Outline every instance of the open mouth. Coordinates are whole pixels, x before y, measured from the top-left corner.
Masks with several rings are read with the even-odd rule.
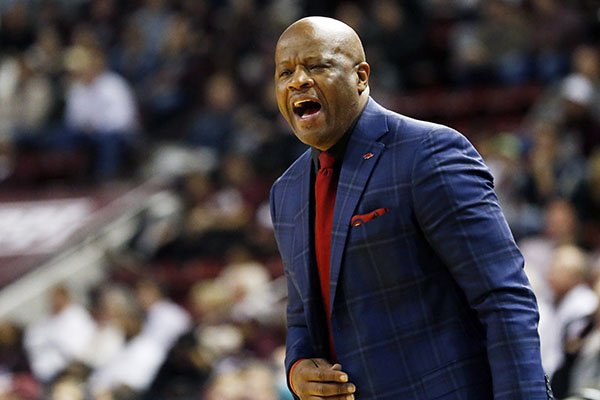
[[[312,100],[300,100],[293,103],[293,112],[301,118],[306,118],[319,112],[321,108],[321,104],[319,102]]]

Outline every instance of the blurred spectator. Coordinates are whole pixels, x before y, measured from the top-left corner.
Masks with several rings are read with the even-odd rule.
[[[541,297],[538,301],[538,308],[539,316],[538,331],[540,336],[542,367],[551,380],[554,378],[554,374],[564,361],[563,354],[563,344],[562,337],[556,332],[559,321],[555,313],[554,305]],[[538,287],[538,281],[532,278],[531,283],[535,293],[537,293]]]
[[[244,337],[242,331],[234,325],[231,316],[231,310],[234,304],[234,293],[230,292],[225,283],[217,279],[199,283],[193,286],[190,292],[192,304],[191,304],[197,323],[194,333],[196,339],[198,360],[206,370],[211,370],[221,360],[238,353],[244,347]]]
[[[6,322],[0,322],[0,400],[10,400],[14,399],[25,400],[34,400],[39,398],[41,390],[39,383],[31,376],[29,365],[23,345],[23,333],[20,327],[12,323]]]
[[[582,40],[584,27],[582,15],[573,7],[566,2],[555,0],[531,0],[532,16],[531,23],[535,28],[533,32],[536,55],[536,71],[539,78],[545,82],[551,82],[563,76],[568,71],[569,63],[569,53],[574,46]]]
[[[233,121],[232,117],[235,113],[236,101],[236,95],[235,84],[232,78],[226,74],[216,74],[209,78],[206,85],[205,99],[205,104],[198,109],[196,115],[192,120],[188,132],[187,141],[191,146],[200,147],[205,147],[219,155],[223,154],[229,144],[231,138],[233,126]]]
[[[240,226],[244,225],[248,222],[251,212],[258,207],[260,203],[268,198],[266,194],[270,186],[270,182],[264,182],[255,170],[254,165],[250,157],[242,153],[236,153],[230,152],[222,160],[218,178],[220,189],[225,192],[237,192],[241,198],[238,206],[239,214],[235,219],[241,220],[233,224]]]
[[[594,328],[578,345],[578,353],[575,359],[569,375],[569,385],[568,393],[576,393],[583,389],[590,388],[600,390],[600,307],[596,309],[593,321]],[[597,281],[594,289],[596,296],[600,298],[600,281]]]
[[[600,145],[600,121],[594,117],[592,105],[596,95],[593,82],[586,76],[582,74],[570,74],[563,82],[562,90],[563,106],[563,111],[562,118],[559,122],[563,135],[569,136],[579,144],[581,153],[588,156],[592,150]]]
[[[267,322],[273,310],[273,301],[270,297],[269,288],[269,283],[271,279],[267,270],[264,265],[254,261],[233,263],[225,267],[221,273],[220,278],[223,282],[227,291],[233,295],[233,304],[230,312],[232,317],[235,321],[242,322],[250,320],[255,320]]]
[[[275,261],[275,265],[271,265],[270,269],[272,276],[276,277],[283,273],[282,265],[278,254],[277,245],[273,233],[273,227],[270,215],[270,210],[268,201],[264,201],[256,208],[255,217],[248,226],[245,235],[247,244],[258,258],[267,262],[271,262]],[[272,269],[274,266],[275,270]]]
[[[430,12],[437,17],[450,17],[468,15],[475,13],[482,0],[425,0],[424,3],[426,3]]]
[[[578,214],[580,221],[582,221],[582,238],[584,243],[591,249],[600,249],[600,146],[593,153],[589,159],[587,165],[587,173],[586,178],[582,181],[573,195],[572,200]]]
[[[15,57],[5,57],[0,67],[0,137],[13,137],[19,135],[35,135],[44,128],[52,106],[53,94],[49,80],[38,70],[40,66],[34,57],[22,53]]]
[[[194,321],[194,326],[179,338],[168,355],[153,384],[151,393],[158,394],[167,398],[174,398],[178,396],[189,396],[193,398],[203,391],[206,383],[213,371],[214,366],[223,359],[240,351],[244,341],[242,332],[228,321],[232,302],[232,295],[222,283],[216,280],[206,280],[196,284],[190,289],[189,296],[190,307]]]
[[[145,47],[144,39],[140,30],[136,25],[127,25],[124,29],[121,40],[116,43],[109,52],[109,66],[129,81],[137,91],[141,90],[140,85],[148,75],[152,72],[155,67],[156,61],[156,55],[149,52]]]
[[[197,34],[192,28],[191,20],[181,13],[171,14],[167,21],[165,36],[162,40],[158,53],[149,60],[154,60],[154,66],[145,77],[139,88],[138,93],[146,112],[145,118],[147,124],[152,126],[156,136],[173,140],[179,139],[182,135],[181,133],[175,134],[184,128],[185,112],[189,111],[190,98],[192,97],[191,88],[187,87],[186,80],[190,71],[190,63],[198,42]]]
[[[519,246],[525,258],[525,267],[530,280],[535,281],[536,290],[535,292],[538,298],[549,302],[553,302],[553,295],[551,290],[548,286],[548,279],[550,268],[554,258],[556,249],[568,245],[577,245],[579,228],[576,214],[572,204],[564,200],[554,200],[548,204],[545,209],[544,226],[543,232],[539,235],[535,236],[530,236],[519,242]]]
[[[540,97],[529,113],[526,122],[529,126],[534,126],[541,121],[545,122],[550,121],[557,126],[560,133],[561,142],[565,148],[562,153],[567,153],[588,156],[596,146],[600,145],[600,82],[600,57],[596,48],[588,45],[579,45],[573,52],[571,59],[572,68],[571,73],[548,88]]]
[[[63,46],[61,36],[56,26],[48,25],[42,25],[38,31],[35,42],[29,47],[26,54],[30,57],[37,70],[41,72],[54,81],[56,81],[63,69]]]
[[[130,240],[126,249],[124,248],[125,256],[132,257],[136,260],[146,263],[161,257],[160,252],[163,248],[173,242],[179,233],[181,228],[182,208],[183,207],[182,200],[176,193],[167,190],[157,193],[152,196],[151,206],[140,216],[136,232]]]
[[[109,362],[121,352],[125,345],[127,340],[139,333],[140,325],[136,311],[133,306],[134,302],[128,292],[123,288],[114,286],[101,288],[100,291],[95,318],[97,322],[97,330],[90,343],[86,352],[81,356],[81,361],[92,369],[97,369],[105,365]]]
[[[528,155],[528,165],[521,184],[521,196],[530,204],[541,206],[556,197],[568,198],[572,195],[576,187],[583,178],[585,169],[584,159],[577,150],[577,146],[573,141],[573,136],[566,134],[559,126],[545,122],[539,122],[533,129],[533,143]]]
[[[168,260],[179,263],[189,260],[204,254],[205,247],[195,234],[198,231],[200,236],[204,231],[204,226],[212,224],[212,218],[208,221],[200,221],[201,226],[196,227],[189,219],[195,208],[203,205],[215,191],[209,174],[205,172],[192,170],[175,180],[173,193],[164,193],[160,195],[163,200],[159,206],[152,207],[144,217],[141,222],[138,229],[129,246],[134,255],[145,261],[155,261]],[[212,212],[208,208],[207,213]]]
[[[136,285],[136,295],[139,303],[146,312],[146,317],[140,335],[151,337],[164,349],[170,348],[180,335],[189,328],[190,321],[190,317],[185,310],[167,298],[158,284],[150,280],[143,280]]]
[[[580,44],[573,47],[572,58],[571,62],[573,71],[574,71],[588,78],[594,85],[597,90],[600,83],[600,55],[597,48],[590,44]]]
[[[0,60],[0,180],[10,174],[14,161],[15,152],[14,147],[17,142],[36,140],[45,135],[49,116],[52,109],[54,99],[50,82],[45,75],[40,73],[34,57],[21,52],[15,57],[6,57]]]
[[[241,379],[245,382],[246,394],[248,400],[278,400],[278,394],[276,390],[275,380],[271,368],[271,366],[264,362],[257,361],[253,362],[249,362],[242,370]]]
[[[413,0],[400,2],[389,0],[376,0],[369,5],[369,10],[372,15],[372,20],[368,27],[370,32],[365,32],[373,43],[377,43],[376,48],[367,49],[381,52],[381,57],[386,60],[387,66],[383,63],[375,66],[376,70],[382,72],[388,70],[396,71],[396,76],[390,81],[391,85],[388,89],[405,87],[414,82],[418,82],[418,78],[425,68],[423,66],[423,47],[428,26],[426,17],[421,2]]]
[[[480,3],[481,13],[480,19],[474,22],[460,22],[453,33],[451,46],[453,50],[453,72],[456,82],[464,84],[479,84],[492,81],[496,81],[508,84],[524,83],[529,77],[529,53],[532,47],[531,26],[527,23],[524,11],[517,5],[512,2],[501,0],[491,0]]]
[[[504,213],[516,239],[519,240],[524,236],[528,235],[540,229],[540,217],[520,195],[521,181],[524,174],[522,168],[522,154],[525,140],[519,134],[508,132],[502,132],[494,135],[485,135],[474,143],[494,176],[495,190],[502,205]]]
[[[84,307],[73,302],[67,287],[59,286],[52,290],[50,297],[50,315],[28,327],[25,333],[25,346],[33,373],[41,382],[48,383],[73,363],[79,361],[88,348],[96,331],[96,324]]]
[[[50,400],[85,400],[85,387],[84,382],[72,377],[66,377],[60,379],[53,384],[50,396]]]
[[[201,238],[204,243],[203,250],[205,256],[223,257],[232,244],[241,242],[244,228],[252,216],[252,210],[249,197],[253,194],[253,172],[251,166],[242,156],[229,155],[222,160],[223,167],[219,174],[212,179],[212,190],[208,192],[202,201],[193,204],[186,217],[186,226],[188,233],[188,239]]]
[[[572,54],[573,71],[588,79],[593,87],[593,92],[591,104],[591,113],[597,122],[600,118],[600,54],[597,47],[587,44],[583,44],[575,47]]]
[[[219,374],[212,380],[203,397],[207,400],[235,400],[242,399],[246,392],[243,382],[240,378],[240,373],[236,370],[229,370]]]
[[[548,278],[554,297],[555,326],[547,328],[552,329],[552,333],[558,337],[558,342],[561,347],[554,349],[553,360],[561,360],[555,366],[561,365],[564,360],[564,352],[572,342],[577,340],[586,326],[588,319],[594,312],[598,305],[598,297],[585,283],[587,276],[587,264],[586,253],[574,246],[561,246],[555,252]]]
[[[269,366],[263,362],[256,360],[248,360],[240,365],[225,366],[223,371],[217,374],[210,384],[204,397],[202,397],[208,400],[279,400],[273,375]]]
[[[543,234],[526,238],[518,244],[525,258],[525,269],[536,295],[540,317],[538,330],[540,335],[541,344],[542,362],[546,372],[551,378],[555,371],[561,364],[563,360],[563,337],[558,333],[560,324],[556,311],[554,290],[549,281],[551,272],[558,249],[565,248],[576,244],[578,227],[576,216],[571,204],[563,200],[554,200],[546,206],[545,225]]]
[[[271,360],[273,367],[275,371],[275,383],[277,390],[279,394],[279,400],[292,400],[293,397],[287,386],[287,379],[284,360],[285,358],[285,346],[282,345],[278,348],[274,350],[272,356]]]
[[[164,0],[144,0],[141,7],[136,10],[131,16],[129,24],[135,27],[141,32],[144,48],[147,51],[151,54],[157,54],[162,44],[166,37],[166,33],[168,28],[168,21],[170,13]]]
[[[86,18],[86,23],[90,25],[99,41],[104,46],[110,45],[120,38],[116,35],[123,22],[121,19],[122,13],[120,13],[119,7],[121,2],[114,0],[94,0],[92,1],[87,1],[83,8],[83,13]]]
[[[120,76],[106,69],[104,55],[100,48],[73,47],[67,52],[65,62],[73,80],[72,84],[66,96],[66,113],[65,118],[67,129],[63,138],[68,146],[83,144],[91,147],[95,153],[94,174],[99,179],[116,178],[124,165],[127,155],[132,153],[136,145],[138,126],[136,102],[129,84]]]
[[[4,54],[17,51],[25,51],[32,43],[35,36],[33,24],[31,22],[31,16],[26,2],[13,1],[8,3],[7,9],[0,13],[0,53]]]
[[[0,400],[37,400],[42,398],[42,392],[39,383],[29,375],[19,374],[14,374],[9,381],[6,375],[3,375],[0,379],[2,383],[0,385]]]
[[[349,1],[342,1],[338,6],[335,11],[335,18],[340,20],[350,26],[362,37],[366,37],[369,27],[367,23],[367,18],[365,18],[365,14],[361,8],[357,3]]]
[[[265,265],[249,259],[232,262],[224,268],[218,278],[224,282],[226,288],[233,294],[233,303],[230,313],[231,319],[243,330],[245,341],[245,350],[262,359],[266,359],[283,342],[285,327],[280,316],[283,309],[276,294],[276,287],[272,284],[270,275]]]
[[[139,303],[146,313],[141,331],[127,343],[123,350],[117,354],[109,362],[98,369],[91,376],[91,388],[93,393],[111,392],[121,387],[130,388],[134,393],[142,394],[149,389],[159,369],[166,358],[168,353],[179,337],[189,329],[191,321],[190,317],[186,311],[166,297],[158,284],[149,280],[140,280],[136,285],[136,296]]]
[[[247,160],[233,156],[225,158],[224,164],[230,164],[230,167],[224,167],[219,176],[211,176],[207,173],[199,171],[193,171],[182,177],[180,193],[184,209],[181,219],[177,221],[179,226],[172,226],[167,235],[162,237],[154,255],[155,260],[169,258],[175,261],[183,262],[199,258],[209,258],[222,259],[233,243],[238,243],[243,240],[244,230],[252,215],[249,199],[243,195],[247,194],[250,198],[255,192],[256,187],[251,186],[253,181],[249,180],[252,175],[251,167],[244,162]]]

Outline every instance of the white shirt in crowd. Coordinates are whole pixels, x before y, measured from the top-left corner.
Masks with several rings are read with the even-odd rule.
[[[112,360],[108,364],[94,372],[90,380],[92,392],[96,393],[122,385],[126,385],[137,391],[142,391],[148,388],[165,359],[169,351],[179,337],[191,328],[191,318],[185,310],[173,302],[164,300],[157,302],[150,307],[141,332],[127,343],[124,349]]]
[[[72,362],[79,359],[86,351],[96,331],[96,323],[83,306],[76,304],[70,304],[57,314],[51,315],[29,327],[25,333],[25,346],[33,373],[41,382],[46,382],[52,379]]]
[[[553,311],[545,312],[540,316],[540,324],[539,328],[542,345],[542,362],[547,373],[551,377],[557,368],[561,366],[564,360],[564,345],[566,340],[578,337],[587,322],[586,317],[592,316],[598,305],[598,300],[593,290],[582,283],[569,291],[556,307]],[[552,312],[554,314],[550,320],[547,320]]]
[[[76,129],[91,133],[113,132],[124,133],[135,132],[137,127],[137,110],[133,92],[128,83],[119,75],[108,70],[99,75],[88,85],[81,82],[74,82],[69,89],[66,96],[66,121],[68,125]]]

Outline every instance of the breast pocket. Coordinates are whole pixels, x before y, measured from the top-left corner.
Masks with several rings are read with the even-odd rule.
[[[380,207],[367,212],[355,215],[349,222],[350,226],[348,242],[348,249],[364,246],[377,246],[379,243],[384,244],[391,241],[396,240],[404,236],[412,234],[414,230],[413,224],[407,218],[400,215],[397,209]],[[380,212],[374,218],[371,214],[374,212]]]
[[[358,277],[358,282],[392,290],[403,287],[405,284],[422,278],[422,272],[418,265],[416,250],[418,246],[417,242],[416,227],[410,220],[409,213],[390,208],[387,213],[357,226],[350,226],[344,261],[344,271],[352,271],[351,276]],[[357,286],[357,290],[362,290]]]

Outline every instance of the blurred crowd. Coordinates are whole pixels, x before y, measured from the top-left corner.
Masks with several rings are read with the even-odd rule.
[[[363,39],[372,70],[371,85],[374,98],[393,110],[459,128],[476,146],[493,172],[497,193],[526,260],[526,268],[540,304],[543,363],[552,380],[557,397],[600,394],[600,63],[600,6],[595,0],[390,0],[361,1],[262,0],[3,0],[0,4],[0,188],[5,189],[59,185],[98,185],[160,177],[165,188],[139,219],[137,231],[130,241],[106,255],[111,277],[88,294],[86,301],[75,300],[67,286],[52,289],[47,318],[25,327],[5,320],[0,325],[0,400],[142,399],[289,400],[283,368],[285,286],[270,223],[268,187],[304,149],[278,114],[272,84],[274,44],[287,24],[304,15],[330,15],[351,25]]]

